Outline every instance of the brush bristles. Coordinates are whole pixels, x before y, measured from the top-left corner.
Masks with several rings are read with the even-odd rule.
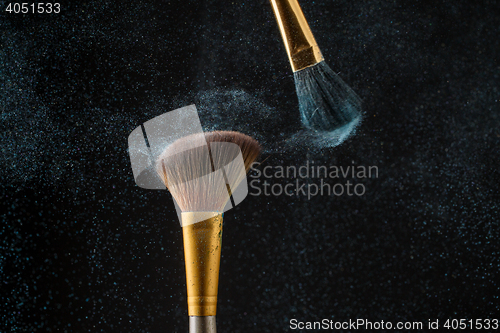
[[[233,143],[239,146],[242,154],[245,166],[245,170],[248,171],[253,163],[258,157],[260,153],[261,148],[258,142],[254,139],[250,137],[239,132],[233,131],[216,131],[205,133],[205,138],[209,146],[213,142],[226,142]]]
[[[156,165],[157,172],[171,193],[182,212],[222,212],[229,199],[230,192],[234,190],[245,177],[246,172],[259,155],[260,151],[260,146],[256,140],[239,132],[221,131],[196,134],[179,139],[166,148],[164,152],[159,156]],[[244,160],[241,162],[240,154]]]
[[[299,108],[303,124],[310,129],[321,131],[333,131],[356,120],[361,114],[361,100],[351,88],[323,61],[317,64],[296,72],[294,74],[296,90],[299,102]]]

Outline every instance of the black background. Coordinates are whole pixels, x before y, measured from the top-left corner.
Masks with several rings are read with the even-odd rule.
[[[240,96],[233,108],[252,108],[251,116],[234,120],[260,127],[264,122],[255,105],[280,116],[271,125],[277,133],[299,125],[293,78],[269,2],[260,1],[62,1],[60,14],[17,14],[4,12],[8,2],[2,0],[0,26],[1,142],[1,332],[183,332],[188,331],[181,230],[168,192],[141,190],[134,183],[127,150],[127,137],[139,124],[174,108],[207,100],[205,91],[215,91],[209,105],[217,104],[219,96]],[[312,321],[328,318],[336,321],[363,318],[373,321],[418,321],[456,319],[497,318],[500,308],[498,281],[499,193],[499,55],[500,6],[497,1],[301,1],[301,5],[328,63],[362,97],[365,119],[356,134],[336,149],[304,144],[303,148],[262,155],[265,165],[304,165],[308,160],[323,165],[376,165],[380,177],[361,180],[367,189],[364,196],[317,197],[251,196],[225,216],[217,319],[219,332],[289,332],[289,320]],[[241,110],[226,108],[228,120]]]

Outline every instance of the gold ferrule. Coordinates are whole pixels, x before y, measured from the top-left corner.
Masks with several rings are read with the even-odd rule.
[[[270,0],[275,14],[286,49],[292,69],[295,72],[318,63],[324,59],[306,20],[297,0]]]
[[[202,212],[183,212],[181,216],[183,224],[183,233],[186,275],[188,307],[188,312],[189,316],[216,316],[219,272],[222,240],[222,214],[216,212],[212,213]]]

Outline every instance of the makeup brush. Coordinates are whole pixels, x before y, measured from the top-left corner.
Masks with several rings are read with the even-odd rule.
[[[189,324],[189,333],[216,333],[216,313],[222,234],[222,217],[231,195],[245,178],[245,174],[260,154],[260,146],[256,140],[239,132],[217,131],[191,135],[177,140],[166,148],[156,161],[156,170],[167,187],[181,210],[186,271]]]
[[[299,103],[299,109],[303,124],[310,129],[321,131],[332,131],[358,120],[361,114],[361,100],[351,88],[326,64],[297,0],[270,0],[276,17],[294,75],[295,85]]]

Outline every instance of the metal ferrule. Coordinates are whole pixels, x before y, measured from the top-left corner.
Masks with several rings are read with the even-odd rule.
[[[270,0],[274,11],[287,52],[292,69],[295,72],[314,65],[320,62],[324,59],[306,20],[300,7],[297,0]]]
[[[196,316],[190,316],[189,319],[189,333],[216,333],[216,317],[214,316],[206,316],[202,317]]]
[[[222,213],[192,212],[183,212],[181,216],[183,224],[183,233],[186,273],[188,308],[188,312],[189,316],[216,316],[218,285],[222,236]]]

